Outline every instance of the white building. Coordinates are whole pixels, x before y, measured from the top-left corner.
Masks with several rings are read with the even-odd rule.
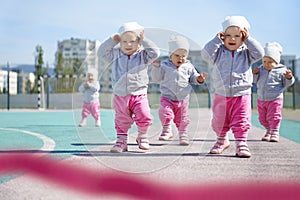
[[[84,71],[86,71],[91,68],[97,69],[98,71],[98,64],[97,51],[100,45],[100,41],[96,40],[95,41],[80,39],[74,38],[70,38],[72,39],[67,39],[62,41],[58,41],[57,45],[57,49],[55,57],[56,64],[58,60],[58,53],[61,52],[64,60],[64,66],[70,66],[74,60],[75,59],[79,59],[83,64]]]
[[[9,73],[9,91],[11,95],[16,95],[17,93],[18,73],[11,71]],[[7,92],[8,88],[8,80],[7,82],[8,76],[8,71],[5,71],[0,69],[0,93]]]

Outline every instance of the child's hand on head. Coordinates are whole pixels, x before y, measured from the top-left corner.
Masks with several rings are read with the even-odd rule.
[[[224,41],[225,37],[225,33],[224,32],[220,32],[216,35],[218,36],[220,40]]]
[[[121,39],[119,34],[115,34],[112,38],[116,43],[119,43]]]
[[[252,72],[254,73],[252,74],[258,74],[260,69],[258,68],[260,67],[255,67],[257,68],[254,68]]]
[[[284,74],[285,78],[290,79],[292,79],[293,75],[291,70],[289,69],[287,69]]]
[[[241,31],[243,36],[244,42],[249,36],[249,32],[247,28],[243,28],[245,29],[241,29]]]

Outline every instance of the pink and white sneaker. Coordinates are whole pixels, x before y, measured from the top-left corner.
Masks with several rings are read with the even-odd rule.
[[[210,153],[211,154],[222,154],[224,150],[226,150],[228,147],[229,149],[230,143],[227,137],[218,137],[216,142],[214,146],[211,148]]]
[[[236,156],[239,157],[243,158],[247,158],[251,157],[251,155],[250,151],[246,142],[242,141],[238,141],[236,144]]]
[[[120,137],[118,138],[117,139],[117,140],[115,144],[111,149],[110,152],[115,153],[120,153],[128,151],[127,144],[127,137]]]

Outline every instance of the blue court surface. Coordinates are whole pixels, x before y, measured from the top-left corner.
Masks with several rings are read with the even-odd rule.
[[[81,118],[80,114],[81,110],[53,111],[54,110],[38,111],[6,111],[0,112],[0,134],[1,138],[0,143],[0,155],[6,153],[46,153],[61,159],[89,151],[99,145],[113,142],[116,138],[114,126],[114,111],[102,109],[101,112],[101,127],[96,127],[94,124],[94,119],[90,116],[86,127],[78,127]],[[293,141],[300,143],[300,121],[292,121],[283,119],[281,125],[281,136]],[[253,113],[252,120],[252,125],[257,127],[262,128],[258,121],[258,116]],[[157,115],[157,110],[153,109],[152,114],[154,118],[153,124],[157,125],[160,123]],[[14,177],[15,176],[0,176],[0,184]],[[136,132],[136,128],[134,125],[130,130],[130,132]]]

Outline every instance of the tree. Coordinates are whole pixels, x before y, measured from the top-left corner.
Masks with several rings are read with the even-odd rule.
[[[55,67],[55,71],[56,75],[63,74],[64,63],[64,59],[62,53],[63,52],[58,52],[57,58],[57,62]]]
[[[43,52],[44,54],[42,47],[43,46],[37,45],[35,49],[35,76],[36,78],[34,88],[34,92],[37,92],[38,90],[38,81],[40,77],[42,74],[42,67],[44,63],[43,58]]]

